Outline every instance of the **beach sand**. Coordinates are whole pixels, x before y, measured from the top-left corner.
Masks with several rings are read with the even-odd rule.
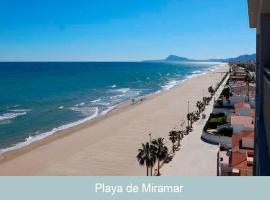
[[[189,79],[180,85],[175,87],[171,90],[162,92],[148,97],[142,102],[133,105],[129,102],[122,105],[104,117],[90,121],[75,127],[62,131],[42,140],[20,149],[8,152],[2,155],[2,160],[0,163],[0,175],[110,175],[132,175],[146,175],[146,168],[139,165],[136,159],[137,151],[143,142],[149,141],[149,133],[151,132],[153,138],[160,137],[164,137],[167,145],[171,149],[171,144],[168,139],[168,135],[169,131],[176,127],[179,128],[182,119],[186,121],[187,107],[187,102],[190,101],[190,111],[195,110],[196,101],[201,100],[204,94],[208,96],[208,87],[211,85],[216,86],[217,82],[221,80],[221,74],[216,72],[224,71],[228,70],[228,64],[221,64],[219,68],[215,71]],[[204,147],[200,151],[210,152],[212,156],[214,151],[218,147],[204,143],[200,139],[201,130],[199,124],[196,137],[189,135],[185,137],[180,151],[173,161],[166,165],[161,169],[161,173],[165,175],[216,175],[216,156],[208,161],[205,166],[201,170],[199,161],[200,157],[193,153],[193,149]],[[182,165],[186,168],[190,168],[187,172],[179,170],[178,165]],[[184,165],[181,161],[181,157],[184,157],[183,162],[189,163]]]

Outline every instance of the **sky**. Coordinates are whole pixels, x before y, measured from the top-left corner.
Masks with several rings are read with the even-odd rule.
[[[255,30],[249,29],[247,0],[75,0],[0,0],[0,61],[138,61],[147,59],[162,59],[171,54],[198,59],[235,57],[244,54],[250,54],[255,52]]]

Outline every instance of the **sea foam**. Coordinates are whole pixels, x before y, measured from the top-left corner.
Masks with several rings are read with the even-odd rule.
[[[128,92],[130,89],[131,88],[120,88],[118,89],[113,89],[109,90],[109,92],[113,92],[114,94],[114,92],[119,93],[123,93],[123,94]]]
[[[176,80],[172,80],[170,81],[165,85],[164,86],[160,86],[165,90],[170,90],[171,89],[180,83],[181,82]]]
[[[43,139],[54,134],[54,133],[67,129],[78,125],[86,122],[98,116],[98,109],[96,109],[94,113],[92,115],[78,121],[63,125],[53,129],[50,131],[42,133],[35,135],[31,135],[26,138],[25,141],[18,143],[15,145],[7,148],[1,149],[0,150],[0,154],[2,154],[6,152],[18,149],[26,146],[36,141],[42,140]]]
[[[94,100],[90,101],[93,103],[95,103],[101,101],[101,99],[99,98]]]
[[[28,113],[26,112],[20,112],[18,113],[5,113],[1,115],[0,116],[0,121],[8,120],[16,118],[20,116],[26,115]]]

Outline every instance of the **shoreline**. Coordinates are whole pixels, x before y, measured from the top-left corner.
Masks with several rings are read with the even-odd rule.
[[[134,104],[127,100],[115,106],[115,108],[114,108],[104,115],[101,115],[71,127],[69,127],[65,129],[57,131],[50,135],[45,137],[45,138],[35,141],[25,146],[20,147],[0,153],[0,164],[13,159],[43,145],[45,145],[56,140],[70,135],[79,130],[95,124],[99,123],[113,115],[115,115],[139,105],[145,102],[137,102]],[[160,95],[165,92],[168,92],[176,87],[180,86],[181,85],[177,85],[172,88],[171,89],[158,92],[156,92],[139,97],[137,98],[144,98],[144,101],[146,101],[156,97],[156,96]],[[83,120],[87,118],[82,119]]]
[[[5,156],[8,155],[10,151],[11,152],[18,151],[18,153],[20,149],[26,148],[26,147],[39,142],[53,136],[53,135],[58,134],[63,134],[63,132],[70,132],[69,129],[74,129],[74,128],[79,126],[83,126],[83,124],[92,122],[94,123],[105,118],[107,115],[119,109],[121,110],[129,106],[137,105],[139,103],[143,103],[139,101],[141,100],[140,99],[146,100],[149,98],[153,98],[157,95],[166,92],[168,92],[176,87],[178,87],[186,81],[190,79],[198,77],[210,72],[217,70],[220,66],[224,64],[225,63],[219,63],[205,71],[201,71],[201,73],[194,73],[195,71],[190,75],[181,80],[173,80],[178,83],[171,86],[170,82],[163,86],[161,86],[161,89],[151,93],[136,97],[135,99],[139,99],[133,103],[132,104],[131,100],[126,100],[117,104],[112,106],[106,110],[104,114],[93,116],[86,117],[76,121],[56,127],[50,130],[33,136],[29,136],[28,138],[31,137],[36,137],[38,138],[28,143],[27,139],[25,141],[16,143],[14,146],[7,147],[2,149],[0,149],[0,164],[5,161],[10,159],[6,159],[6,157],[11,157],[9,156]],[[32,145],[35,146],[37,145]]]
[[[34,142],[26,146],[11,151],[5,152],[1,155],[2,159],[0,161],[0,175],[1,173],[1,166],[7,164],[11,161],[15,161],[19,158],[38,149],[42,148],[42,149],[53,143],[55,143],[71,136],[75,136],[79,132],[83,130],[90,129],[95,126],[101,125],[105,121],[110,121],[110,117],[117,117],[117,116],[130,111],[135,110],[145,104],[150,102],[155,99],[159,97],[166,96],[166,94],[175,92],[185,85],[186,82],[193,80],[197,81],[201,77],[213,74],[213,70],[208,70],[210,71],[202,72],[202,74],[198,74],[194,77],[189,78],[180,82],[179,84],[168,90],[163,90],[157,93],[157,92],[140,97],[146,99],[142,102],[137,102],[133,104],[129,101],[121,103],[112,110],[105,115],[97,117],[88,121],[82,123],[73,127],[68,128],[64,130],[59,131],[43,139]],[[219,64],[214,71],[216,71],[225,66],[227,64]],[[102,136],[98,137],[93,135],[97,140],[102,140]],[[144,138],[141,138],[142,143]],[[109,137],[106,133],[105,136]],[[104,136],[104,133],[100,134]],[[145,132],[148,130],[144,130]],[[179,120],[180,122],[180,117]]]

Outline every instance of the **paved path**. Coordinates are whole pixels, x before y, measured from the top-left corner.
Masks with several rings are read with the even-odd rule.
[[[209,116],[213,109],[214,99],[209,104],[204,112],[207,118],[198,120],[193,126],[194,130],[181,141],[181,147],[179,151],[177,151],[172,161],[162,167],[161,172],[163,176],[217,176],[217,157],[218,147],[217,145],[213,145],[206,143],[201,140],[201,136],[203,128]],[[220,95],[227,81],[228,77],[227,77],[216,93],[215,98],[217,99]]]

